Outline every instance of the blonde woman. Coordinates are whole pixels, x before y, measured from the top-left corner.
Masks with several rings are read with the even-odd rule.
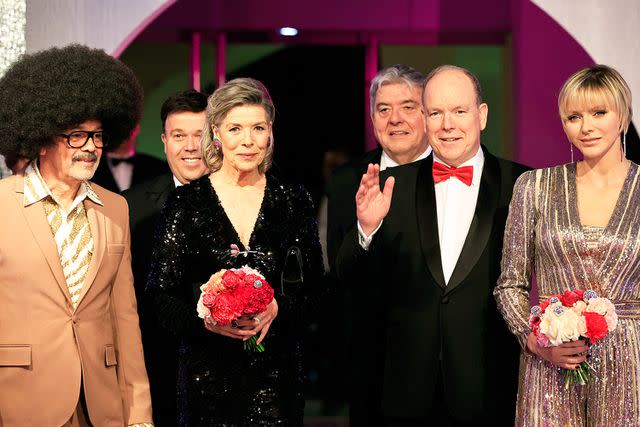
[[[202,145],[203,157],[212,173],[177,189],[165,206],[162,224],[156,235],[155,260],[148,285],[161,324],[181,340],[178,403],[181,422],[194,426],[302,425],[303,400],[302,394],[301,333],[319,294],[317,287],[323,268],[314,210],[309,195],[300,185],[291,184],[269,172],[273,151],[273,125],[275,110],[268,92],[260,82],[247,78],[231,80],[209,97]],[[209,319],[202,321],[195,312],[201,286],[214,273],[224,268],[238,268],[246,264],[264,275],[275,291],[275,298],[263,313],[226,326],[217,325]],[[267,348],[262,354],[244,350],[242,342],[253,335]]]
[[[501,275],[495,293],[499,308],[513,333],[518,337],[522,346],[516,426],[631,426],[640,424],[640,353],[638,346],[640,335],[640,167],[626,158],[624,137],[631,119],[631,92],[620,74],[610,67],[600,65],[579,71],[569,78],[561,90],[558,103],[562,123],[570,144],[582,153],[583,161],[524,173],[516,185],[506,228]],[[583,340],[545,349],[539,345],[528,327],[530,278],[534,270],[541,298],[571,289],[592,289],[613,301],[620,317],[617,329],[600,344],[588,347]],[[586,359],[596,370],[595,377],[586,386],[572,385],[565,389],[561,368],[572,369]]]

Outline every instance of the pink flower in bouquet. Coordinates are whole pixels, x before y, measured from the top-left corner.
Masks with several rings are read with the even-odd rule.
[[[204,319],[209,315],[217,324],[227,325],[245,315],[252,316],[265,311],[268,305],[274,299],[274,290],[259,272],[246,266],[239,269],[222,270],[211,276],[208,282],[200,287],[202,292],[196,307],[199,317]],[[255,335],[243,343],[245,348],[256,351],[264,351],[264,346],[258,343]]]
[[[211,309],[215,302],[217,297],[217,295],[213,293],[204,293],[202,296],[202,301],[205,307]]]
[[[602,339],[617,327],[617,317],[614,304],[606,298],[599,298],[596,292],[592,290],[577,290],[564,291],[562,295],[553,295],[532,308],[529,323],[531,329],[539,345],[547,347],[586,338],[593,344]],[[585,360],[574,370],[565,370],[565,387],[574,384],[584,385],[595,371]]]

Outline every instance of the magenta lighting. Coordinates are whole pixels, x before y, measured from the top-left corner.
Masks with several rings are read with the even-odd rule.
[[[290,37],[295,36],[298,34],[298,30],[296,28],[290,27],[283,27],[279,29],[279,34],[283,36],[288,36]]]

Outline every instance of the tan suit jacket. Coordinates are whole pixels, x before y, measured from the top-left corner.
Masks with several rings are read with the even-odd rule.
[[[41,202],[25,207],[23,201],[23,176],[17,175],[0,181],[0,341],[0,427],[60,426],[69,421],[76,407],[82,382],[91,422],[97,427],[118,426],[151,421],[151,405],[147,375],[144,365],[131,267],[130,236],[127,204],[123,198],[96,185],[91,185],[105,206],[101,206],[87,198],[84,202],[94,242],[94,251],[78,305],[74,312],[55,242]]]

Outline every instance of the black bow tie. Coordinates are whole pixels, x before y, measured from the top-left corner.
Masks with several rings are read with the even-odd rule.
[[[124,163],[133,164],[134,158],[134,156],[129,156],[131,157],[121,158],[110,158],[110,160],[113,166],[115,167],[122,163]]]

